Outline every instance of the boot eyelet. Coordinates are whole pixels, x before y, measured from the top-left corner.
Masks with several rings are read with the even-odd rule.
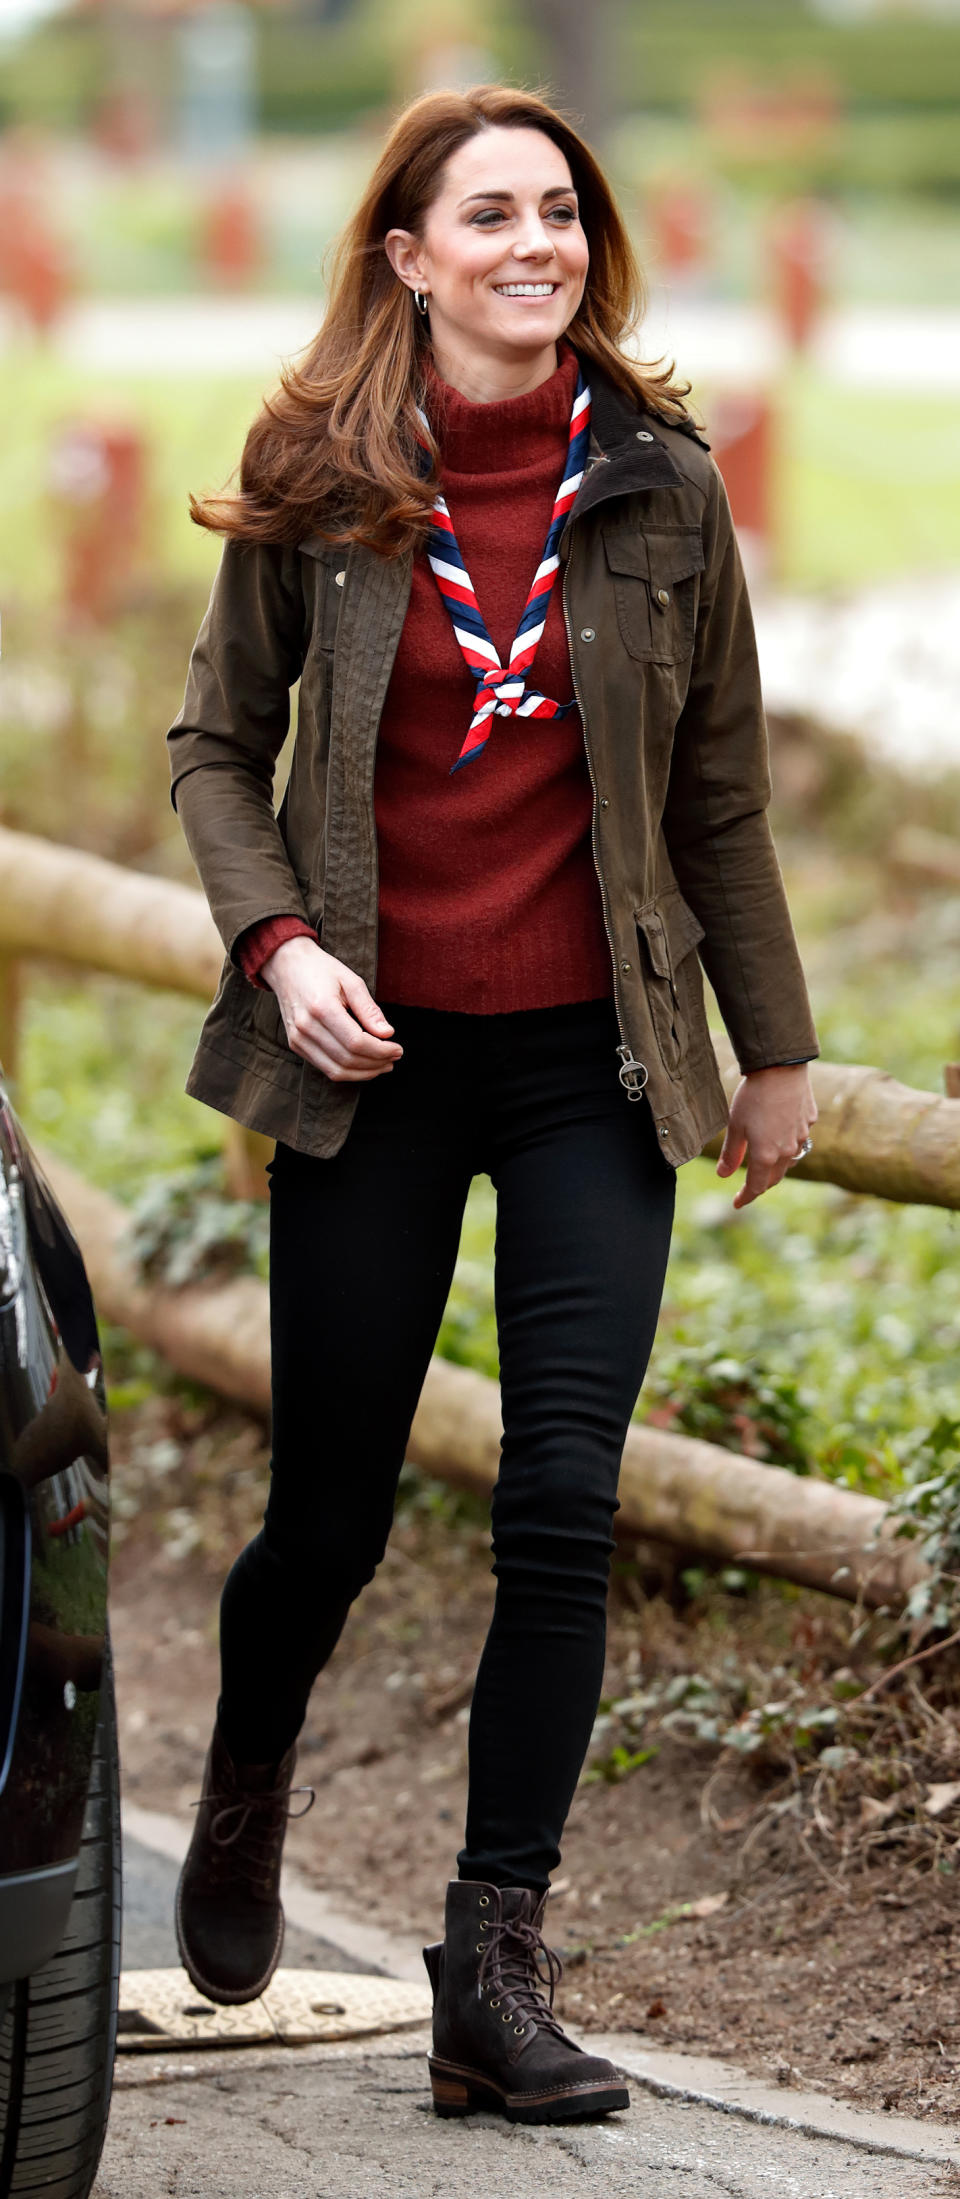
[[[500,2003],[491,1999],[489,2004],[491,2009],[499,2009]]]
[[[489,1906],[489,1897],[485,1896],[479,1896],[479,1906],[483,1908]]]
[[[478,1954],[483,1954],[485,1950],[484,1947],[484,1943],[477,1943],[475,1950]]]
[[[514,2026],[514,2034],[519,2037],[524,2036],[525,2026]]]
[[[501,2021],[504,2023],[510,2023],[512,2019],[510,2011],[502,2016]]]

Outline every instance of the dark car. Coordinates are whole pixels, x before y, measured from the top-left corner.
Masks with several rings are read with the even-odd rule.
[[[29,1148],[0,1082],[0,2196],[43,2192],[47,2199],[86,2199],[94,2180],[108,2114],[116,2037],[120,1926],[119,1792],[115,1714],[106,1609],[108,1561],[108,1459],[104,1381],[93,1305],[79,1248]]]

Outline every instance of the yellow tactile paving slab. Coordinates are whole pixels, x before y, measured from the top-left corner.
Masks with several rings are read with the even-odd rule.
[[[258,2045],[265,2043],[298,2044],[349,2039],[425,2023],[432,2012],[432,1996],[426,1979],[423,1985],[377,1976],[298,1969],[278,1970],[266,1992],[254,2002],[232,2008],[216,2005],[197,1992],[182,1969],[125,1970],[120,1987],[119,2051]]]

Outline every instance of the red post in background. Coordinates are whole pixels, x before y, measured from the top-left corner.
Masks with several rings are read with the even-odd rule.
[[[717,391],[706,404],[706,434],[726,488],[750,585],[767,579],[776,549],[776,521],[774,480],[776,423],[773,402],[765,392]]]
[[[223,178],[211,187],[201,211],[199,231],[200,254],[203,268],[220,283],[233,287],[243,286],[259,272],[263,255],[259,218],[249,187],[239,176]]]
[[[709,194],[697,184],[678,181],[663,181],[653,189],[648,202],[648,216],[652,239],[652,262],[661,276],[687,278],[700,274],[710,265],[713,255],[712,214]]]
[[[40,336],[47,337],[62,312],[73,286],[68,249],[51,210],[52,192],[44,143],[26,130],[10,130],[4,139],[0,161],[0,289],[14,302],[32,329]]]
[[[822,314],[826,298],[829,239],[827,211],[813,199],[792,201],[777,208],[768,228],[768,245],[771,285],[775,310],[790,345],[797,353],[807,349]]]
[[[129,591],[132,569],[142,545],[146,486],[146,455],[143,435],[136,425],[91,419],[65,422],[56,433],[50,454],[49,481],[61,537],[62,601],[69,618],[78,623],[105,625],[116,612]]]

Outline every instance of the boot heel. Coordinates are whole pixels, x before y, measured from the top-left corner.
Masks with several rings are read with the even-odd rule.
[[[434,2110],[441,2117],[452,2117],[469,2113],[472,2105],[468,2088],[464,2080],[434,2069],[431,2064],[430,2076]]]

